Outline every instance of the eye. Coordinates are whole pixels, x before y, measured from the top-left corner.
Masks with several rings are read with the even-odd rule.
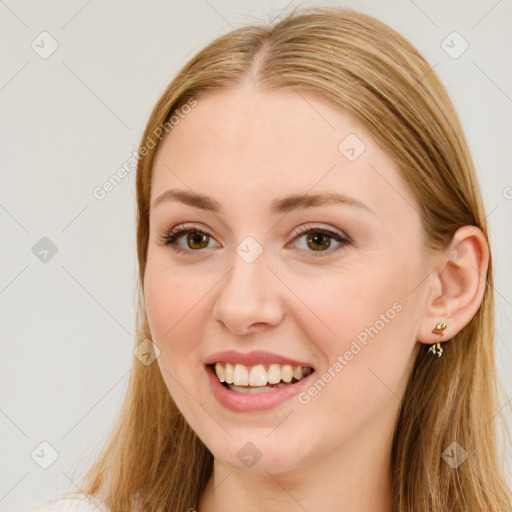
[[[336,232],[332,231],[328,229],[316,226],[317,227],[307,227],[299,228],[297,235],[295,239],[303,238],[306,234],[305,240],[308,248],[311,248],[313,253],[312,255],[316,257],[320,257],[338,250],[351,243],[349,239]],[[331,239],[334,239],[338,244],[338,246],[331,250]]]
[[[185,226],[181,225],[176,227],[172,230],[163,234],[159,238],[162,245],[170,246],[172,250],[178,253],[188,253],[192,252],[191,250],[182,248],[177,242],[186,235],[186,245],[194,251],[208,247],[208,239],[212,237],[208,234],[200,230],[200,228],[196,226],[192,226],[188,228]]]
[[[178,253],[182,253],[189,254],[207,248],[212,237],[197,226],[191,226],[179,225],[169,232],[162,233],[159,239],[161,245],[170,246],[172,250]],[[351,243],[349,239],[338,233],[322,227],[306,227],[299,228],[295,234],[294,241],[301,238],[306,237],[307,248],[311,248],[313,250],[302,249],[308,252],[312,252],[314,257],[323,256],[327,253],[329,254]],[[186,249],[179,245],[179,240],[185,237]],[[337,241],[338,247],[331,249],[332,244],[331,239]]]

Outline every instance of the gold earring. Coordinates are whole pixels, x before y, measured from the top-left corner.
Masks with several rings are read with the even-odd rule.
[[[445,322],[441,322],[436,325],[436,326],[432,331],[432,333],[443,336],[443,331],[447,328],[447,324]]]
[[[428,352],[433,354],[437,356],[437,357],[441,357],[443,353],[443,349],[440,342],[439,342],[432,344]],[[439,322],[436,326],[432,331],[432,333],[437,334],[435,335],[443,336],[443,332],[447,327],[447,326],[446,322]]]

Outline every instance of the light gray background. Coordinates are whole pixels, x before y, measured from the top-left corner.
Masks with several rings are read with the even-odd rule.
[[[153,105],[180,67],[201,48],[220,34],[252,21],[267,20],[297,5],[308,6],[314,2],[198,0],[184,2],[156,1],[47,1],[0,0],[1,30],[1,58],[0,97],[2,104],[0,221],[2,229],[0,292],[2,326],[0,427],[1,437],[0,510],[20,512],[73,488],[70,475],[82,458],[99,447],[117,414],[128,383],[132,359],[136,272],[134,171],[101,201],[93,198],[92,189],[103,184],[135,151]],[[317,2],[313,4],[351,6],[385,21],[413,42],[440,74],[453,97],[469,139],[481,181],[488,217],[496,270],[497,326],[497,357],[501,378],[508,393],[501,406],[512,396],[511,370],[512,288],[510,221],[512,217],[512,84],[511,61],[512,5],[510,0],[451,1],[403,0],[381,2],[361,1]],[[455,60],[440,45],[455,30],[469,43],[469,48]],[[59,251],[44,263],[31,250],[42,237],[48,237]],[[45,30],[58,42],[58,49],[45,60],[30,45],[49,50],[51,40],[40,41]],[[51,443],[59,456],[47,470],[37,465],[51,454],[42,442]]]

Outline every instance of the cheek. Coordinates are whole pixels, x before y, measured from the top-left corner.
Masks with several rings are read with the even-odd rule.
[[[144,296],[148,318],[153,336],[163,341],[172,338],[175,331],[185,319],[190,322],[189,316],[197,313],[198,308],[194,308],[204,292],[199,282],[177,266],[170,266],[164,263],[154,262],[149,259],[144,278]]]
[[[358,336],[364,342],[366,329],[376,324],[378,332],[389,331],[389,326],[398,317],[397,312],[405,295],[403,285],[397,285],[397,272],[390,271],[389,266],[384,269],[380,266],[354,266],[344,268],[342,272],[333,272],[303,280],[302,287],[298,281],[294,290],[308,307],[310,313],[303,315],[304,320],[303,327],[310,335],[311,339],[319,340],[319,336],[324,340],[322,344],[329,353],[344,351],[349,349],[350,341]]]
[[[316,403],[323,410],[339,411],[345,422],[358,421],[362,416],[369,415],[389,399],[393,400],[400,395],[414,346],[414,323],[409,311],[413,309],[412,298],[408,297],[417,274],[411,263],[404,261],[390,261],[372,271],[362,272],[353,268],[345,273],[315,282],[315,286],[309,288],[308,302],[313,305],[312,309],[320,320],[311,321],[311,315],[304,321],[303,328],[324,353],[325,361],[316,378],[314,386],[307,390],[304,402]]]
[[[153,341],[161,351],[157,361],[163,378],[172,397],[178,408],[192,423],[199,421],[200,411],[196,410],[190,396],[200,396],[200,389],[205,383],[198,378],[197,372],[200,367],[200,349],[202,336],[200,332],[200,326],[205,323],[203,318],[199,318],[200,310],[200,299],[205,293],[195,282],[175,268],[159,267],[155,265],[147,265],[144,282],[144,294],[148,321]]]
[[[202,337],[199,332],[206,319],[200,317],[201,313],[200,301],[207,291],[202,286],[177,268],[168,268],[164,266],[148,265],[145,275],[144,284],[144,295],[148,320],[153,340],[160,349],[159,363],[169,371],[185,376],[193,365],[197,365],[198,357],[198,351]]]

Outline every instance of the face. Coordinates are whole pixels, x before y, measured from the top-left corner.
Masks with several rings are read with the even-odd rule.
[[[307,467],[335,454],[370,450],[367,441],[388,443],[414,358],[418,330],[427,294],[422,284],[428,273],[417,203],[394,164],[353,118],[324,99],[306,91],[265,92],[247,84],[218,91],[197,99],[197,104],[160,144],[153,166],[148,257],[144,280],[145,302],[152,339],[161,351],[157,361],[170,392],[181,413],[219,462],[254,473],[280,472]],[[234,384],[244,385],[247,374],[253,387],[226,388],[207,363],[221,362],[220,377],[228,381],[227,363],[242,365],[233,373]],[[169,190],[210,198],[195,204],[171,197]],[[345,201],[312,200],[327,194],[345,196]],[[313,371],[297,381],[299,363]],[[262,387],[272,373],[282,384]],[[296,372],[288,384],[287,364]],[[303,198],[302,204],[283,198]],[[229,349],[230,355],[215,355]]]

